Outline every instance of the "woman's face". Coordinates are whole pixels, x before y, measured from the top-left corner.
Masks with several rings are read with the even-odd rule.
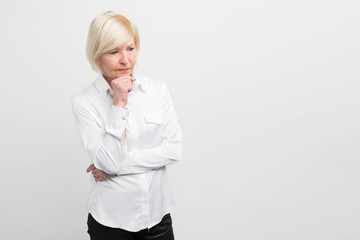
[[[122,76],[131,75],[133,71],[136,61],[137,54],[137,50],[135,46],[135,42],[132,37],[130,40],[117,48],[111,50],[105,53],[99,58],[99,62],[101,66],[103,75],[109,82],[113,80]]]

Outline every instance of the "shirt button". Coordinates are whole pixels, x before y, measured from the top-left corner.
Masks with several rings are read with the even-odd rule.
[[[125,120],[126,120],[126,116],[122,116],[122,119]]]

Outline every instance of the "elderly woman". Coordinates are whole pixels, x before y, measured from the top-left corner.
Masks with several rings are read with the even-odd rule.
[[[136,26],[125,16],[109,11],[95,18],[90,25],[87,44],[87,57],[92,67],[100,73],[96,80],[72,98],[72,108],[84,147],[90,158],[91,164],[86,171],[93,173],[93,179],[87,205],[88,213],[88,232],[91,239],[96,240],[115,239],[119,240],[126,239],[174,239],[170,212],[174,210],[175,204],[171,191],[167,174],[166,166],[181,160],[181,146],[182,134],[169,91],[165,83],[142,75],[135,69],[139,42],[139,36]]]

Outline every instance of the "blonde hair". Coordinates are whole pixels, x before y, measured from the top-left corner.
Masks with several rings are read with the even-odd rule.
[[[139,50],[140,44],[138,31],[136,25],[126,17],[124,15],[118,14],[112,11],[108,11],[94,18],[90,25],[88,34],[86,50],[86,55],[92,67],[96,71],[103,71],[99,62],[99,58],[106,52],[118,47],[125,43],[132,37],[134,38],[135,44],[136,49]]]

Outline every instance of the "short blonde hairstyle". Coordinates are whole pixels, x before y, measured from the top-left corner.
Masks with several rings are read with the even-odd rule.
[[[102,70],[101,66],[99,62],[99,58],[105,53],[111,50],[120,46],[128,41],[132,37],[134,38],[135,44],[136,49],[139,50],[140,44],[138,31],[136,25],[126,17],[124,15],[118,14],[112,11],[108,11],[96,17],[91,23],[89,29],[87,41],[86,54],[89,61],[93,69],[98,72]]]

